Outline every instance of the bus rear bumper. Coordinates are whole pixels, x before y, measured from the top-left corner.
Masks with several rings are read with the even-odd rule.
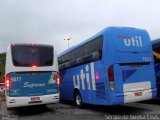
[[[115,93],[111,96],[111,100],[110,101],[107,105],[119,105],[128,103],[137,102],[148,100],[153,99],[157,97],[157,88],[151,88],[153,89],[149,89],[140,91],[129,92],[119,93]]]
[[[47,104],[58,103],[59,101],[59,93],[55,94],[47,95],[39,96],[35,96],[27,97],[29,96],[25,97],[8,97],[7,95],[6,100],[7,108],[21,107],[25,106],[40,105]],[[41,98],[38,100],[32,100],[32,98],[36,98],[37,97]]]
[[[156,88],[154,89],[150,89],[141,91],[133,92],[125,92],[124,95],[124,103],[139,102],[140,101],[149,100],[155,98],[156,98],[157,94],[157,89]]]

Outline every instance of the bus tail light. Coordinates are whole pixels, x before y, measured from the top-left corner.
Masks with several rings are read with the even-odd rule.
[[[55,76],[57,85],[60,85],[60,76],[58,72],[57,72]]]
[[[96,72],[96,77],[95,75],[96,80],[99,80],[99,74],[100,73]]]
[[[34,64],[33,63],[32,67],[35,68],[38,66]]]
[[[108,70],[109,84],[112,91],[114,91],[114,85],[115,87],[114,83],[115,85],[114,80],[114,72],[113,65],[111,65]]]
[[[5,82],[6,88],[7,89],[9,89],[11,84],[11,81],[9,73],[8,75],[7,73]]]

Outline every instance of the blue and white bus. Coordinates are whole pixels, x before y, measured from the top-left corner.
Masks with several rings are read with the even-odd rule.
[[[152,41],[153,52],[154,56],[155,70],[156,79],[157,87],[157,92],[158,90],[157,94],[158,92],[157,96],[160,97],[160,39],[159,39]]]
[[[154,63],[153,58],[152,47],[149,35],[145,30],[141,29],[122,27],[108,27],[92,37],[60,54],[58,57],[59,68],[60,72],[60,89],[61,93],[59,98],[63,100],[68,100],[75,101],[75,103],[78,107],[82,107],[83,103],[98,105],[114,105],[147,100],[148,100],[156,97],[157,93],[156,81],[155,80]]]
[[[6,98],[7,108],[36,105],[45,104],[55,103],[59,102],[59,84],[60,80],[59,79],[57,57],[56,53],[53,46],[52,45],[32,44],[12,44],[8,46],[6,56],[5,76],[6,94],[5,92]]]

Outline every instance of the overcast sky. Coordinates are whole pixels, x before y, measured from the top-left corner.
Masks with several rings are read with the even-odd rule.
[[[70,42],[70,46],[76,45],[78,43],[90,37],[104,28],[108,26],[119,26],[136,27],[146,29],[149,33],[152,39],[160,38],[160,0],[0,0],[0,53],[6,51],[6,47],[12,43],[30,43],[53,44],[59,53],[67,49],[67,43],[63,39],[66,37],[71,37],[74,39]]]

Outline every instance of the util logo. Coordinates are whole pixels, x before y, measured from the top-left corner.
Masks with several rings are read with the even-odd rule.
[[[141,36],[134,36],[136,37],[126,38],[124,40],[124,45],[128,47],[132,46],[135,47],[142,47],[143,45]]]
[[[88,90],[96,90],[95,78],[94,65],[95,64],[91,63],[90,64],[85,66],[85,70],[81,69],[80,72],[80,74],[74,75],[73,74],[73,78],[74,88],[78,88],[79,90],[80,86],[82,86],[82,90],[85,90],[86,88],[87,87]],[[84,85],[88,85],[86,86]],[[90,77],[91,75],[91,78]],[[91,80],[91,83],[90,81]]]

